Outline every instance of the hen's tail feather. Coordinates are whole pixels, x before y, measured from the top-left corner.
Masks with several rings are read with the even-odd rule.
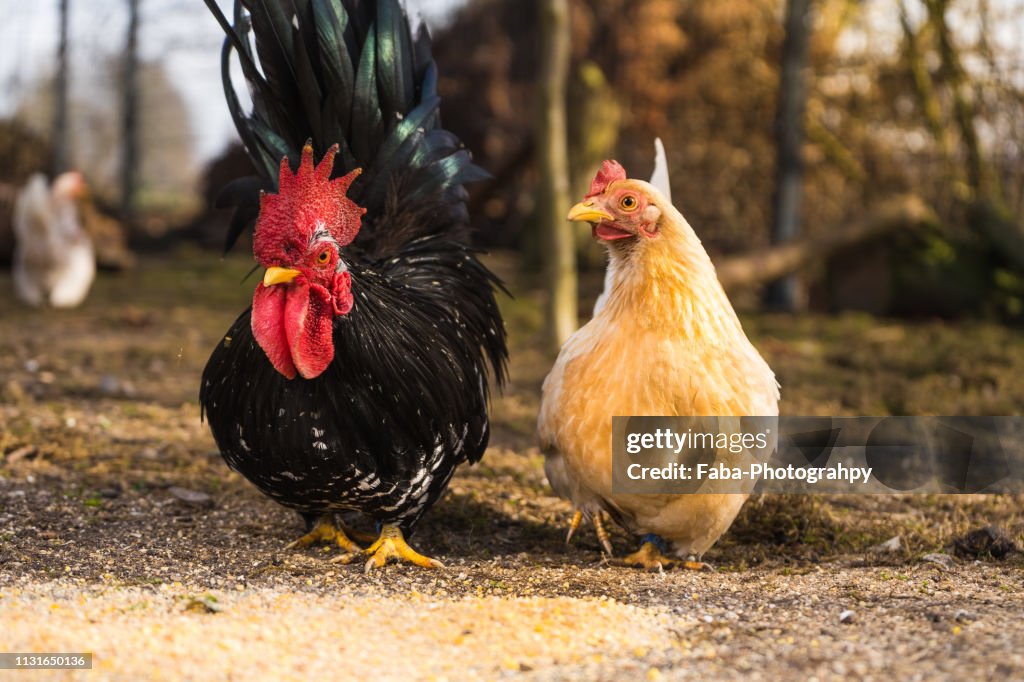
[[[349,196],[368,211],[356,246],[373,247],[375,221],[384,211],[387,191],[397,182],[409,199],[443,197],[457,222],[464,214],[462,184],[487,177],[486,173],[475,166],[457,138],[439,126],[436,67],[431,56],[429,36],[423,27],[413,37],[405,12],[397,0],[236,0],[230,23],[214,0],[204,0],[227,34],[222,55],[222,75],[229,109],[241,137],[261,177],[263,189],[275,190],[280,159],[286,155],[296,165],[306,139],[312,139],[317,157],[337,142],[341,148],[334,172],[335,177],[360,166],[365,173],[353,186]],[[240,206],[228,234],[228,249],[252,220],[258,195],[251,192]],[[229,72],[233,53],[237,56],[253,99],[251,112],[242,108]],[[424,228],[429,234],[445,221]]]

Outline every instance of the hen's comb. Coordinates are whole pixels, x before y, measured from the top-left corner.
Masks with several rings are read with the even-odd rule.
[[[621,164],[614,160],[605,160],[592,182],[589,193],[585,196],[588,198],[601,194],[606,190],[608,186],[614,182],[627,179],[626,173]]]

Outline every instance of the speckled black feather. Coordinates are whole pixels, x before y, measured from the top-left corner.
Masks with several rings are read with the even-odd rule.
[[[407,245],[392,258],[373,267],[354,266],[351,270],[356,301],[351,313],[335,319],[335,360],[325,373],[312,380],[287,380],[273,368],[253,338],[248,310],[239,317],[212,354],[202,378],[201,400],[220,450],[229,464],[282,504],[304,512],[355,509],[383,523],[400,523],[407,531],[441,494],[455,468],[464,461],[476,462],[482,455],[490,432],[486,413],[488,365],[503,366],[503,334],[488,286],[472,288],[473,278],[494,282],[467,248],[428,237]],[[418,475],[431,467],[429,485],[414,496]],[[452,277],[453,271],[473,270],[473,277]],[[363,491],[367,481],[380,480],[376,487]],[[480,338],[492,338],[481,354]]]
[[[454,135],[440,127],[435,71],[425,30],[412,37],[406,16],[396,0],[242,0],[230,22],[207,0],[227,34],[223,61],[237,54],[253,92],[253,111],[242,112],[224,66],[228,105],[261,178],[234,183],[228,195],[238,206],[231,242],[254,216],[254,189],[275,187],[281,156],[297,159],[304,141],[312,138],[317,156],[337,142],[343,148],[334,170],[335,177],[358,166],[365,170],[348,195],[368,210],[357,240],[341,251],[352,275],[353,310],[334,319],[334,361],[316,379],[287,379],[276,371],[253,337],[249,310],[238,318],[215,349],[203,373],[200,401],[225,460],[274,499],[307,515],[334,510],[357,510],[382,523],[398,523],[407,531],[443,491],[458,463],[480,459],[488,440],[487,402],[489,381],[504,382],[505,332],[493,292],[501,285],[479,261],[469,245],[464,183],[482,176]]]

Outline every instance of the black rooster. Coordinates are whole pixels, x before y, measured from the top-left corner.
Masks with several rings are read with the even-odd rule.
[[[403,540],[423,513],[438,500],[459,463],[480,460],[488,442],[488,376],[501,385],[507,353],[504,328],[494,296],[498,281],[477,259],[469,245],[464,183],[485,177],[453,134],[440,127],[436,69],[425,28],[414,36],[398,0],[237,0],[230,23],[213,0],[204,0],[227,34],[221,61],[230,114],[261,177],[234,182],[224,193],[238,204],[228,237],[228,248],[255,217],[254,254],[267,273],[255,293],[253,307],[240,316],[215,349],[203,373],[200,400],[225,461],[273,499],[300,512],[312,529],[293,546],[327,539],[347,550],[343,562],[366,556],[367,570],[396,558],[428,567],[441,564],[414,551]],[[361,551],[334,517],[341,511],[358,511],[376,521],[380,534],[369,548]],[[243,111],[228,70],[233,53],[238,55],[252,98],[251,112]]]

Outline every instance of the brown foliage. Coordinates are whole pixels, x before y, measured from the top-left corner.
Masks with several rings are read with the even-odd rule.
[[[979,291],[993,291],[1001,269],[1013,268],[1022,226],[1012,224],[1024,202],[1024,174],[1019,171],[1024,132],[1019,81],[996,53],[986,24],[1019,16],[1024,4],[1003,10],[951,0],[903,0],[914,19],[901,28],[900,4],[871,4],[853,0],[818,0],[811,39],[806,124],[803,232],[812,244],[856,223],[892,196],[916,192],[939,216],[931,235],[897,230],[902,246],[888,255],[897,268],[908,262],[930,275],[922,281],[959,283],[964,277],[986,281]],[[617,135],[601,130],[602,139],[633,177],[644,177],[651,171],[655,135],[665,140],[675,200],[714,255],[764,248],[768,244],[775,166],[774,126],[783,28],[781,0],[573,0],[573,71],[578,81],[568,89],[572,164],[577,176],[593,163],[592,124],[618,125]],[[531,164],[533,85],[537,76],[537,39],[533,5],[512,0],[474,0],[436,37],[447,121],[498,180],[475,189],[475,213],[485,217],[484,238],[490,244],[531,246],[536,177]],[[979,220],[963,199],[985,186],[995,210]],[[578,83],[595,63],[609,83],[606,97]],[[1005,294],[1010,307],[1024,312],[1024,284],[1015,283]],[[942,31],[946,11],[945,21],[969,22],[977,31]],[[1007,138],[1003,146],[974,133],[976,127]],[[594,109],[606,109],[615,115],[595,117]]]
[[[776,75],[772,63],[782,32],[775,24],[771,0],[678,3],[674,0],[577,0],[572,4],[574,75],[585,62],[599,65],[623,111],[616,155],[633,175],[644,177],[653,166],[653,138],[660,135],[666,142],[678,202],[711,241],[725,248],[766,240],[772,156],[771,129]],[[511,245],[532,216],[535,177],[528,163],[533,115],[533,88],[537,67],[537,37],[532,8],[511,0],[479,0],[466,6],[435,39],[435,54],[441,67],[445,122],[464,139],[482,165],[506,182],[485,188],[484,213],[493,222],[485,228],[485,242]],[[570,117],[570,139],[578,139],[577,130],[585,116]]]

